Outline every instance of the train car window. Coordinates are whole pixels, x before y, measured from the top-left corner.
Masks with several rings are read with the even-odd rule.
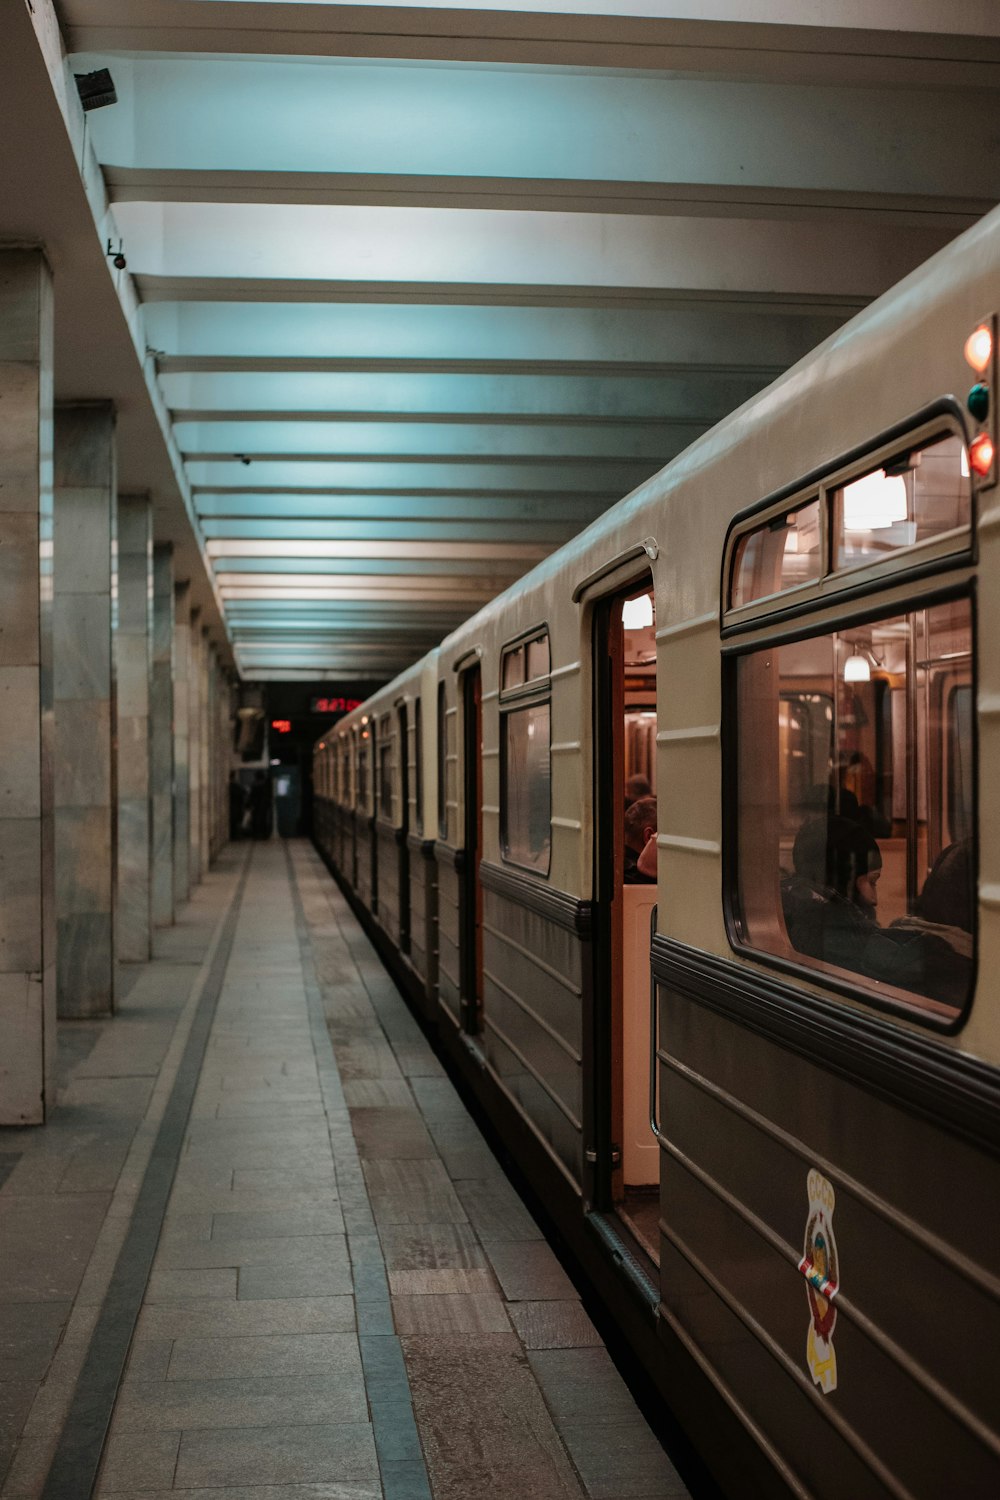
[[[368,812],[369,787],[369,777],[370,735],[367,727],[362,727],[358,741],[357,770],[357,808],[362,812]]]
[[[415,783],[415,829],[419,835],[423,836],[423,755],[422,732],[422,699],[418,696],[414,703],[414,755],[413,759]]]
[[[378,744],[379,748],[379,809],[383,818],[391,820],[393,815],[393,790],[392,781],[393,761],[391,729],[389,716],[385,715],[381,720]]]
[[[950,1018],[960,1013],[969,999],[973,977],[974,919],[972,609],[967,597],[771,646],[757,647],[737,657],[737,890],[740,938],[749,948],[806,966],[891,1002]]]
[[[961,437],[950,435],[914,451],[901,454],[892,461],[847,482],[832,492],[837,540],[837,567],[847,567],[878,560],[899,550],[969,527],[971,508],[971,485],[965,447]]]
[[[447,785],[447,722],[446,691],[444,681],[438,683],[437,704],[437,791],[438,813],[438,835],[443,840],[447,840],[448,834]]]
[[[740,538],[734,561],[731,606],[737,608],[791,587],[814,581],[820,577],[822,562],[820,504],[817,499],[775,517]]]
[[[551,850],[551,728],[549,675],[550,661],[548,633],[544,632],[505,651],[502,658],[500,705],[501,722],[500,817],[501,853],[504,861],[547,876]]]

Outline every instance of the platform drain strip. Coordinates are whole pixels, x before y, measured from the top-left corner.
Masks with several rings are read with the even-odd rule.
[[[325,1111],[329,1123],[354,1283],[360,1351],[384,1497],[388,1500],[431,1500],[431,1491],[413,1411],[411,1390],[399,1338],[395,1331],[383,1256],[364,1181],[332,1042],[327,1028],[310,935],[290,848],[286,841],[285,847],[312,1039]]]
[[[203,1063],[207,1045],[232,948],[250,865],[248,852],[196,1009],[185,1047],[155,1139],[129,1227],[117,1259],[40,1500],[87,1500],[92,1495],[132,1337],[140,1312]]]

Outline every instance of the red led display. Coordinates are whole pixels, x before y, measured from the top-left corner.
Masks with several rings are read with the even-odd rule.
[[[289,734],[292,728],[291,721],[286,719],[273,720],[271,726],[274,731],[279,734]]]
[[[360,706],[360,700],[344,697],[317,697],[312,700],[310,711],[316,714],[324,714],[347,713]]]

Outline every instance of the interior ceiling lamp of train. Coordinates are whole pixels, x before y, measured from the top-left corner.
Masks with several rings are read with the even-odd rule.
[[[974,617],[967,575],[947,572],[971,559],[972,474],[965,440],[938,422],[937,432],[845,468],[761,522],[747,523],[730,548],[730,607],[726,618],[754,631],[753,643],[732,647],[736,700],[734,880],[729,881],[734,942],[781,966],[820,972],[831,986],[938,1024],[955,1024],[971,998],[974,975],[975,850]],[[923,549],[936,570],[910,587],[911,601],[879,605],[878,596],[907,572]],[[853,585],[834,628],[810,621],[817,605]]]

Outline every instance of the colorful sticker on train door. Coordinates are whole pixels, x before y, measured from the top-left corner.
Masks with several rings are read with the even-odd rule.
[[[812,1378],[825,1395],[837,1388],[837,1368],[833,1340],[836,1317],[835,1299],[839,1289],[839,1266],[832,1221],[835,1202],[834,1186],[820,1173],[814,1169],[808,1173],[807,1184],[809,1206],[803,1253],[799,1268],[805,1277],[810,1320],[807,1337],[806,1359]]]

